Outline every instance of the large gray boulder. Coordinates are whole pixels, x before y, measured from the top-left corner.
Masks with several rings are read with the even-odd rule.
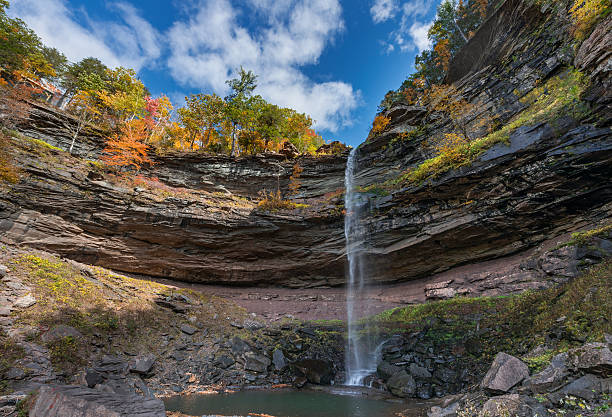
[[[278,349],[275,349],[273,353],[273,359],[274,366],[277,371],[280,371],[284,369],[287,365],[287,361],[282,350]]]
[[[138,356],[133,359],[129,362],[129,371],[133,373],[141,374],[142,375],[146,375],[150,373],[156,360],[154,355],[149,354],[149,355]]]
[[[245,366],[245,370],[260,373],[265,373],[268,367],[271,363],[271,360],[267,356],[260,354],[252,352],[248,352],[244,354]]]
[[[121,395],[104,392],[98,390],[75,386],[41,386],[34,405],[28,416],[33,417],[166,417],[164,404],[161,400],[134,395]]]
[[[416,383],[412,375],[408,374],[404,369],[391,377],[387,382],[387,387],[392,394],[402,398],[415,396],[416,388]]]
[[[377,374],[382,380],[386,381],[394,375],[402,371],[402,368],[391,364],[385,361],[383,361],[378,365],[377,370]]]
[[[67,337],[71,337],[75,339],[81,339],[83,336],[78,330],[73,327],[61,324],[56,326],[55,326],[46,332],[41,335],[41,340],[45,343],[52,343]]]
[[[529,386],[534,393],[541,393],[553,391],[561,387],[567,380],[570,373],[567,367],[567,363],[568,353],[562,353],[554,356],[549,366],[537,374],[532,376],[529,381]]]
[[[516,357],[500,352],[496,356],[489,370],[485,376],[481,384],[481,388],[492,394],[501,394],[506,393],[529,376],[529,370],[526,364]]]
[[[612,353],[606,343],[589,343],[568,352],[568,361],[571,367],[575,369],[601,375],[607,377],[612,376]]]

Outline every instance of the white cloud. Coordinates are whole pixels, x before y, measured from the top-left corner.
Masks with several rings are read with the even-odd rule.
[[[23,19],[41,38],[45,44],[59,49],[72,61],[77,61],[85,57],[94,56],[98,58],[110,67],[123,66],[130,67],[138,70],[157,59],[161,54],[160,34],[145,20],[139,15],[138,11],[129,4],[121,3],[111,4],[111,9],[117,13],[121,20],[114,22],[106,22],[94,21],[85,16],[86,25],[79,23],[73,13],[68,9],[65,0],[19,0],[13,2],[9,12]]]
[[[427,36],[428,31],[431,26],[432,22],[423,22],[422,18],[428,15],[434,6],[437,6],[442,0],[414,0],[406,1],[399,5],[393,0],[376,0],[371,9],[371,14],[374,22],[377,23],[387,20],[392,19],[397,16],[397,28],[389,34],[389,41],[386,51],[391,53],[396,47],[403,51],[412,51],[417,50],[420,52],[430,47],[430,43]]]
[[[396,0],[375,0],[375,1],[370,10],[371,15],[374,22],[377,23],[383,22],[392,18],[393,18],[398,9],[398,5]]]
[[[228,0],[201,0],[200,6],[188,21],[176,22],[168,32],[171,53],[168,62],[173,77],[183,84],[200,88],[210,88],[222,95],[227,92],[226,79],[235,76],[235,70],[241,66],[259,75],[257,92],[272,102],[310,114],[316,121],[317,128],[335,131],[340,127],[350,123],[350,112],[358,105],[359,95],[350,85],[339,81],[322,83],[317,83],[307,77],[301,70],[301,66],[317,63],[325,48],[344,27],[341,15],[341,9],[337,0],[248,0],[251,8],[242,12],[266,13],[269,18],[266,23],[258,19],[255,27],[245,27],[239,21],[239,10]]]
[[[408,31],[412,39],[412,41],[417,48],[419,53],[431,47],[431,43],[428,37],[428,32],[434,22],[424,23],[414,22]]]

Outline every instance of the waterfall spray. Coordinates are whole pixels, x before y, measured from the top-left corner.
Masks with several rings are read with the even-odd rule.
[[[360,254],[361,248],[365,241],[366,234],[360,222],[362,212],[367,206],[367,201],[360,192],[356,192],[354,179],[355,171],[356,147],[350,153],[347,163],[345,174],[345,226],[346,250],[349,268],[348,272],[347,303],[348,337],[345,353],[346,375],[345,385],[363,385],[365,377],[375,372],[378,360],[373,338],[369,334],[359,335],[357,318],[366,316],[369,311],[369,302],[368,297],[363,297],[363,290],[367,280],[364,270],[364,260]]]

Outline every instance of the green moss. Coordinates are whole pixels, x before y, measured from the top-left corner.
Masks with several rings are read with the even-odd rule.
[[[525,358],[524,361],[528,366],[532,374],[538,373],[547,367],[551,362],[552,358],[556,352],[550,350],[545,353],[541,355],[533,357]]]
[[[610,224],[599,228],[593,229],[586,231],[573,233],[571,236],[571,240],[560,246],[583,246],[587,245],[592,238],[603,236],[609,236],[612,232],[612,224]]]
[[[25,140],[39,148],[57,151],[64,152],[62,149],[51,145],[44,141],[37,139],[29,137],[24,137]]]

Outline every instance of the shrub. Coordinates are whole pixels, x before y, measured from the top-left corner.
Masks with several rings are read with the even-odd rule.
[[[373,122],[372,133],[374,135],[378,135],[384,132],[390,123],[390,118],[381,115],[377,115],[374,120]]]
[[[268,192],[264,190],[259,193],[262,198],[258,204],[258,208],[259,208],[265,211],[292,210],[298,208],[302,208],[307,206],[303,204],[299,204],[283,199],[280,190],[278,190],[275,192]]]
[[[19,170],[14,164],[13,158],[9,151],[11,138],[2,132],[0,132],[0,182],[15,183],[19,180]]]
[[[570,14],[573,21],[573,33],[577,40],[584,40],[590,33],[595,24],[602,18],[606,16],[610,13],[611,9],[609,0],[575,0],[570,10]]]

